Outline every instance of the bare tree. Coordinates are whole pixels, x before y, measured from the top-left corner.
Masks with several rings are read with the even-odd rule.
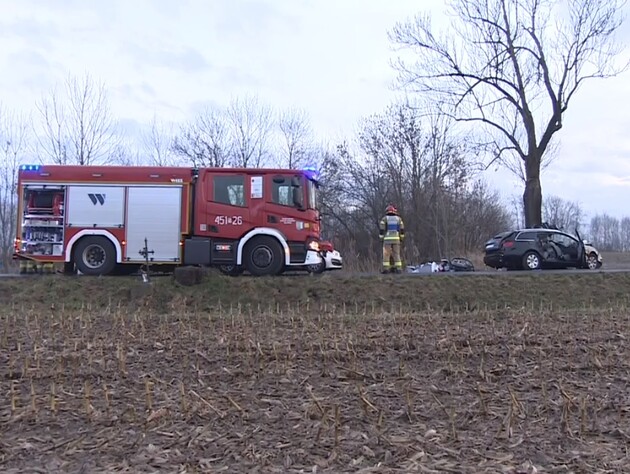
[[[412,21],[397,24],[389,34],[393,42],[414,52],[416,56],[410,65],[402,58],[396,64],[401,84],[414,90],[429,93],[441,105],[442,111],[462,122],[473,122],[483,125],[486,136],[480,140],[495,159],[504,162],[515,156],[523,162],[525,183],[523,196],[526,226],[540,224],[542,219],[542,197],[540,175],[545,156],[556,133],[561,130],[565,113],[572,98],[587,79],[612,77],[625,70],[627,66],[618,66],[614,61],[620,50],[614,37],[623,20],[621,13],[622,0],[574,0],[568,3],[557,0],[447,0],[451,13],[458,18],[449,28],[456,37],[439,37],[434,34],[428,16],[418,16]]]
[[[179,133],[173,138],[172,149],[175,154],[191,162],[194,166],[207,167],[226,167],[230,162],[232,152],[228,128],[224,111],[218,108],[208,107],[198,115],[195,119],[181,127]]]
[[[247,96],[242,99],[236,98],[232,100],[227,110],[227,123],[229,128],[232,147],[232,159],[233,165],[241,167],[260,167],[266,164],[270,156],[269,143],[270,134],[273,128],[273,114],[271,108],[261,103],[257,97]]]
[[[28,122],[26,117],[8,112],[0,106],[0,234],[0,259],[5,270],[10,266],[12,256],[14,239],[16,235],[17,213],[17,171],[28,145]]]
[[[547,223],[552,224],[568,232],[572,232],[576,229],[580,229],[582,220],[584,217],[584,213],[579,203],[563,199],[561,197],[551,195],[543,198],[543,210],[542,214],[543,218]]]
[[[112,150],[116,145],[115,124],[110,111],[105,87],[103,83],[96,82],[87,74],[81,79],[68,75],[63,93],[59,93],[56,88],[51,91],[49,96],[41,99],[36,106],[41,116],[42,124],[41,136],[37,133],[39,150],[56,164],[67,164],[90,165],[106,160]]]
[[[308,114],[303,110],[293,108],[282,111],[279,115],[278,122],[281,138],[281,166],[293,169],[302,166],[307,165],[313,152],[313,137]]]
[[[149,131],[142,135],[143,148],[147,156],[148,161],[155,166],[172,166],[176,163],[177,159],[174,149],[174,136],[172,126],[160,120],[154,115],[151,122]]]
[[[108,157],[108,162],[124,166],[137,166],[148,165],[147,158],[140,153],[134,141],[126,137],[121,137],[114,147],[112,148]]]
[[[388,107],[385,113],[374,115],[365,121],[359,135],[359,141],[362,151],[366,154],[369,166],[384,173],[378,179],[386,189],[380,195],[380,202],[375,216],[380,217],[387,202],[395,202],[403,213],[411,213],[415,218],[408,223],[407,229],[410,237],[407,247],[419,256],[424,252],[443,254],[449,252],[454,240],[455,227],[454,204],[472,175],[472,167],[465,155],[465,142],[455,134],[448,119],[424,113],[406,102]],[[416,251],[411,247],[416,243]]]
[[[491,190],[485,182],[478,180],[472,183],[470,191],[462,195],[456,208],[458,214],[453,220],[459,232],[455,233],[455,249],[472,251],[482,249],[484,243],[489,237],[506,230],[510,220],[509,213],[501,201],[499,194],[496,190]]]
[[[590,235],[593,242],[600,250],[609,251],[616,251],[620,249],[620,223],[618,219],[605,213],[601,214],[598,214],[592,217],[590,225]]]
[[[625,216],[627,217],[623,217],[620,223],[620,246],[619,250],[623,252],[628,252],[630,249],[630,217]]]
[[[484,184],[476,178],[474,162],[464,136],[457,134],[449,119],[422,112],[406,103],[390,105],[383,113],[373,115],[362,121],[355,145],[345,143],[339,146],[337,156],[328,166],[334,173],[327,173],[324,189],[332,176],[336,192],[325,195],[326,225],[334,228],[340,247],[358,256],[379,255],[378,223],[388,203],[396,204],[406,222],[405,256],[415,262],[451,255],[457,252],[477,252],[481,244],[494,232],[507,226],[507,214],[497,196],[489,192]]]

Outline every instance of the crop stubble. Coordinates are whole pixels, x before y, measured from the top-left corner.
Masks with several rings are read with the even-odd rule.
[[[211,312],[174,306],[159,313],[112,308],[37,311],[15,308],[0,315],[1,342],[0,468],[7,473],[29,469],[44,472],[244,472],[515,472],[620,471],[627,465],[630,424],[628,312],[607,310],[430,312],[392,311],[366,305],[349,308],[284,306],[253,311],[234,307]]]

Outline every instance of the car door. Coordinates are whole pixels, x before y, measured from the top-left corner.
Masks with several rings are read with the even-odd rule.
[[[578,266],[579,260],[579,241],[574,237],[565,233],[552,233],[552,238],[558,247],[562,250],[564,266],[571,267]]]
[[[206,228],[209,236],[216,239],[237,240],[251,227],[249,209],[247,205],[248,182],[244,173],[218,173],[209,175],[206,183],[207,189],[207,199],[205,219]]]
[[[577,258],[576,256],[577,262],[577,268],[588,268],[585,248],[584,241],[581,237],[576,227],[575,231],[575,235],[577,236],[578,241]]]
[[[549,237],[550,239],[549,232],[545,231],[538,231],[532,234],[532,240],[531,245],[532,249],[538,252],[544,262],[550,262],[550,254],[546,246],[546,242]]]

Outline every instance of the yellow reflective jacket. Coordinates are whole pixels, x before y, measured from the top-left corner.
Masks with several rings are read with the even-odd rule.
[[[379,226],[379,231],[380,239],[386,242],[394,243],[399,242],[404,238],[404,223],[401,217],[397,215],[393,215],[387,214],[381,220]]]

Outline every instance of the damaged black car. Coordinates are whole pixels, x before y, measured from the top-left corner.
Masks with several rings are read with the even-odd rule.
[[[601,267],[602,262],[601,255],[591,244],[587,245],[576,230],[574,235],[552,228],[530,228],[503,232],[496,235],[485,243],[484,264],[495,269],[505,268],[511,270],[562,269],[566,268],[595,269]]]

